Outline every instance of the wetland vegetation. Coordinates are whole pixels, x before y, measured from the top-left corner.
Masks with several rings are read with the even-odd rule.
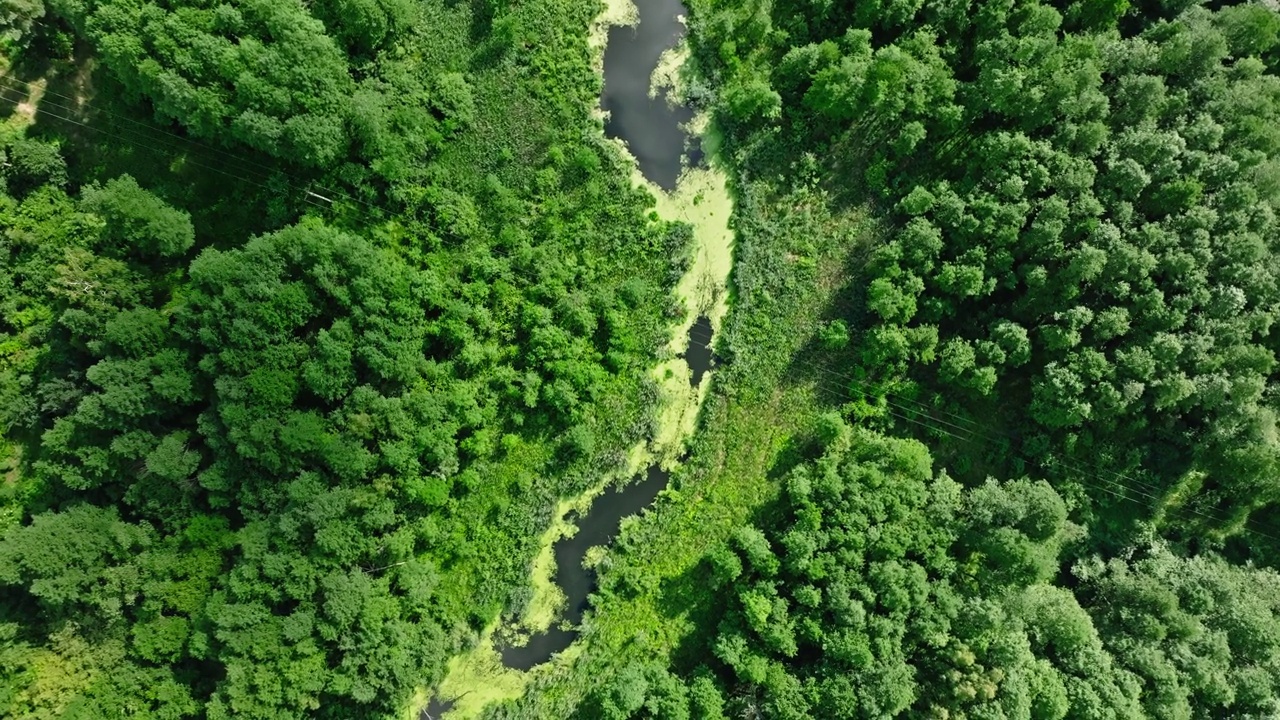
[[[1280,440],[1274,324],[1280,305],[1280,13],[1270,1],[1150,0],[619,0],[0,0],[0,716],[20,718],[378,718],[680,720],[844,718],[1259,719],[1280,714]]]

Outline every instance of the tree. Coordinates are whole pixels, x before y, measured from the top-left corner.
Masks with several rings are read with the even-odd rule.
[[[239,141],[261,151],[308,166],[322,167],[346,155],[350,142],[343,124],[343,105],[355,87],[346,58],[322,25],[298,2],[245,1],[233,6],[197,8],[161,0],[143,4],[116,2],[86,3],[56,0],[48,6],[80,30],[95,44],[105,65],[130,89],[152,99],[158,112],[181,123],[196,137],[225,142]]]
[[[45,9],[43,0],[3,0],[0,4],[0,38],[15,43],[30,31],[34,23],[44,15]]]
[[[694,678],[689,687],[691,709],[694,720],[724,720],[725,716],[724,711],[725,702],[711,678],[704,674]]]
[[[314,10],[317,17],[324,22],[333,35],[342,41],[353,54],[371,56],[390,40],[398,36],[412,21],[414,10],[412,4],[398,0],[330,0],[317,4]]]
[[[5,175],[9,190],[18,196],[22,196],[39,187],[46,185],[61,187],[67,183],[67,167],[58,147],[51,143],[33,139],[22,138],[12,142],[6,149],[7,161]]]
[[[729,116],[738,122],[747,123],[776,120],[781,114],[781,99],[777,92],[772,89],[766,81],[759,78],[750,78],[730,86],[724,93],[724,102]]]
[[[1268,12],[1268,8],[1258,4],[1247,3],[1224,7],[1214,15],[1213,22],[1224,33],[1233,55],[1240,57],[1251,55],[1256,56],[1264,56],[1275,48],[1280,41],[1280,20],[1274,12]]]
[[[1179,557],[1163,544],[1141,550],[1133,560],[1089,558],[1073,570],[1084,583],[1083,594],[1101,632],[1102,643],[1113,652],[1118,664],[1143,680],[1142,705],[1152,715],[1206,718],[1234,712],[1263,714],[1276,711],[1278,681],[1274,661],[1280,651],[1280,641],[1271,625],[1278,608],[1274,600],[1278,577],[1272,571],[1234,565],[1213,554],[1190,558]]]
[[[121,254],[137,252],[147,256],[169,257],[182,254],[190,248],[194,241],[194,229],[188,214],[168,206],[156,196],[140,187],[132,177],[124,175],[110,181],[101,187],[89,187],[82,191],[81,202],[85,209],[98,215],[106,221],[106,238],[118,247]]]
[[[79,505],[61,513],[45,513],[35,517],[30,525],[9,529],[0,543],[0,557],[4,564],[0,582],[21,586],[39,602],[44,612],[58,618],[72,619],[86,612],[89,618],[105,623],[116,621],[141,590],[138,569],[133,563],[136,554],[155,541],[150,529],[121,521],[116,511],[88,505]]]

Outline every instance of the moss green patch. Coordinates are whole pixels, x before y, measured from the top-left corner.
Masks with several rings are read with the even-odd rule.
[[[526,673],[508,669],[502,665],[501,657],[493,644],[491,630],[472,651],[453,658],[448,664],[445,677],[437,691],[440,696],[454,701],[454,707],[442,716],[451,719],[476,717],[487,704],[520,696],[535,671]]]
[[[565,603],[565,595],[554,580],[556,568],[553,549],[554,544],[562,538],[572,537],[579,528],[566,519],[571,512],[581,516],[586,514],[595,498],[611,483],[625,480],[633,476],[652,459],[646,443],[639,443],[631,449],[625,469],[619,473],[606,476],[599,484],[576,496],[562,500],[556,507],[551,524],[540,539],[540,549],[532,565],[533,596],[525,615],[518,624],[508,629],[516,635],[546,631],[558,616]]]
[[[701,314],[709,317],[713,332],[718,332],[728,308],[728,279],[732,268],[733,234],[728,224],[732,211],[732,203],[723,174],[715,169],[700,168],[685,171],[675,192],[669,195],[652,188],[657,199],[657,211],[662,218],[682,220],[694,228],[694,255],[692,265],[678,284],[676,292],[686,309],[685,317],[673,333],[668,349],[671,358],[660,364],[653,373],[662,397],[659,433],[654,443],[661,448],[668,448],[678,456],[682,442],[695,428],[698,414],[711,384],[705,379],[696,388],[690,385],[691,370],[685,360],[678,356],[687,349],[689,330]]]
[[[678,98],[682,97],[681,69],[689,55],[688,44],[682,43],[663,52],[651,76],[649,96],[657,98],[659,91],[667,91],[667,98]]]
[[[593,52],[593,66],[597,73],[601,73],[603,68],[603,49],[607,42],[609,29],[614,26],[634,26],[639,24],[639,10],[632,0],[603,0],[604,8],[592,23],[589,29],[589,44]]]

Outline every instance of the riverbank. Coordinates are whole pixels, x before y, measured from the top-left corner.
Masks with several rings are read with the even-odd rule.
[[[655,211],[661,219],[686,221],[694,231],[691,262],[674,291],[685,313],[674,327],[660,363],[650,372],[659,396],[655,436],[631,448],[625,468],[576,497],[562,500],[540,542],[541,550],[532,564],[531,582],[534,595],[518,624],[503,626],[496,622],[484,630],[476,647],[450,660],[445,678],[435,690],[434,709],[450,720],[477,717],[487,705],[519,697],[533,681],[549,676],[557,666],[571,664],[579,649],[570,644],[550,662],[537,664],[526,671],[509,667],[498,647],[545,641],[547,631],[557,636],[552,642],[564,637],[565,592],[555,583],[557,543],[580,532],[574,520],[588,516],[592,505],[610,485],[624,483],[650,468],[649,484],[654,487],[652,469],[661,471],[661,486],[666,486],[666,472],[675,467],[697,422],[698,415],[711,383],[702,367],[695,373],[685,355],[690,349],[690,332],[701,317],[706,319],[702,328],[710,335],[718,331],[728,310],[728,280],[731,269],[733,234],[728,225],[732,207],[725,176],[709,162],[698,168],[678,167],[676,185],[669,192],[642,172],[642,163],[621,139],[607,140],[633,169],[633,183],[648,190],[655,200]],[[609,28],[636,24],[641,19],[637,7],[625,0],[612,0],[593,24],[590,36],[597,69],[603,72]],[[670,60],[685,57],[677,49],[667,48],[655,55],[654,70],[643,74],[646,87],[653,78],[661,78],[668,92],[679,92],[672,82],[679,70]],[[600,546],[593,546],[582,554],[595,566],[608,552]],[[411,715],[416,718],[431,698],[425,690],[417,693]],[[681,147],[688,122],[679,131]],[[659,56],[663,62],[663,73],[657,73]],[[603,124],[608,120],[603,112],[597,113]],[[693,341],[710,343],[710,336]],[[583,571],[593,579],[594,571]],[[713,144],[702,138],[700,144]]]

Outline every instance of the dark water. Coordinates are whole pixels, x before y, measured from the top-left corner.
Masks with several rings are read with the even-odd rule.
[[[438,697],[434,697],[425,709],[419,714],[419,720],[440,720],[443,714],[449,711],[456,704],[451,700],[444,700]]]
[[[607,490],[594,500],[585,517],[568,517],[579,529],[573,537],[560,539],[553,547],[556,566],[555,581],[568,600],[561,620],[571,626],[580,624],[596,582],[594,572],[584,569],[582,563],[588,548],[608,545],[619,530],[622,519],[640,512],[654,501],[659,492],[669,484],[669,473],[655,464],[649,467],[640,481]],[[550,660],[554,654],[566,649],[577,637],[577,630],[562,630],[557,624],[546,633],[533,636],[525,646],[501,648],[503,665],[525,671]],[[687,360],[694,371],[694,385],[699,383],[712,362],[710,343],[712,328],[708,317],[702,315],[690,329]]]
[[[623,140],[635,157],[643,175],[668,192],[674,189],[681,170],[681,158],[686,155],[687,134],[679,127],[693,118],[693,110],[686,106],[672,107],[663,91],[653,98],[649,97],[650,80],[662,53],[676,45],[686,29],[676,18],[686,12],[681,0],[636,0],[640,21],[635,27],[616,26],[610,29],[604,56],[604,85],[601,100],[602,108],[610,113],[605,128],[606,136]],[[694,143],[689,152],[691,166],[701,162],[701,149]]]
[[[601,104],[611,114],[605,129],[607,135],[625,141],[644,175],[668,192],[674,189],[681,170],[681,159],[687,156],[691,166],[702,163],[702,150],[696,138],[691,140],[679,126],[693,119],[690,107],[672,107],[662,94],[651,100],[648,95],[650,78],[663,51],[675,46],[685,29],[676,17],[686,11],[679,0],[636,0],[640,16],[639,26],[611,28],[604,58],[604,87]],[[620,488],[609,489],[596,498],[585,517],[568,518],[580,528],[573,538],[563,538],[552,547],[556,563],[555,581],[568,599],[564,613],[548,632],[532,636],[524,646],[500,648],[503,665],[524,671],[546,662],[573,643],[579,632],[560,628],[561,621],[571,627],[579,626],[595,585],[595,574],[581,566],[589,547],[609,544],[619,529],[622,519],[648,507],[669,481],[669,473],[656,465],[649,467],[643,479]],[[710,319],[702,315],[691,328],[685,358],[692,371],[691,382],[697,387],[712,364]],[[454,704],[435,697],[420,716],[420,720],[436,720]]]
[[[578,532],[572,538],[563,538],[552,547],[556,564],[555,581],[568,599],[560,620],[577,627],[589,604],[588,597],[596,585],[595,573],[583,568],[582,563],[588,549],[598,545],[608,545],[616,534],[623,518],[638,513],[653,502],[659,492],[668,485],[669,473],[655,465],[649,467],[643,480],[625,486],[608,489],[594,500],[587,514],[582,517],[569,516],[568,520],[578,526]],[[551,659],[553,655],[567,648],[578,636],[577,630],[562,630],[557,624],[546,633],[532,636],[526,646],[501,648],[503,664],[514,669],[528,670]]]
[[[699,317],[689,332],[689,345],[684,356],[691,370],[691,384],[695,386],[699,385],[704,374],[710,369],[713,355],[712,346],[712,329],[709,317],[705,315]]]

